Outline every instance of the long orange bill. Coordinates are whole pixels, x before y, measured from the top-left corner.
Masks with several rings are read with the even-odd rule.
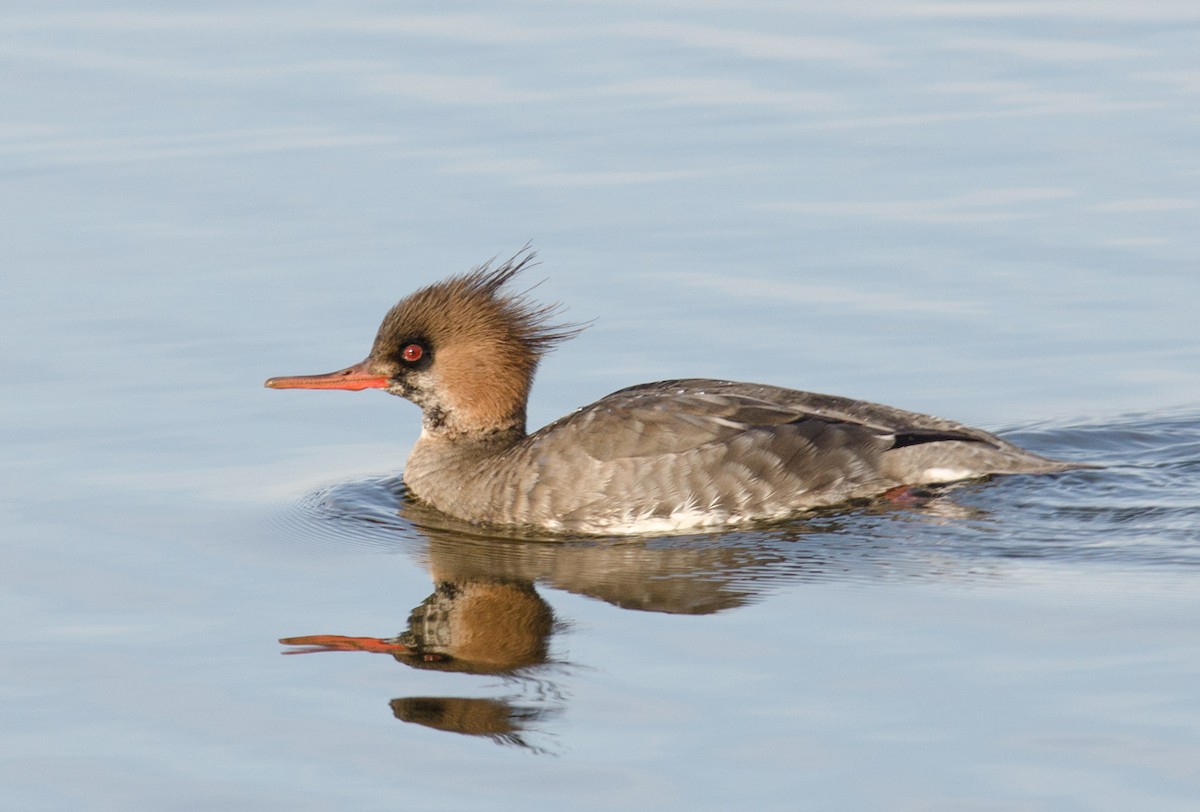
[[[306,647],[283,652],[285,654],[297,654],[321,651],[365,651],[379,653],[404,653],[411,650],[394,639],[383,639],[371,637],[351,637],[336,635],[313,635],[300,637],[283,638],[278,641],[285,645]]]
[[[307,389],[338,389],[355,391],[373,388],[386,388],[389,383],[388,378],[372,369],[368,359],[353,366],[335,372],[318,375],[283,377],[274,377],[265,381],[265,387],[277,389],[302,388]]]

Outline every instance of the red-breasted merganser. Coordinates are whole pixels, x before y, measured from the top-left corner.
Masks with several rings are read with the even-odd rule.
[[[1078,466],[1038,456],[989,433],[947,420],[862,401],[759,384],[688,378],[643,384],[617,391],[529,435],[526,431],[526,406],[536,365],[547,351],[580,331],[576,326],[550,324],[558,306],[541,306],[506,286],[535,256],[526,250],[497,268],[489,264],[419,290],[395,305],[384,318],[367,359],[351,367],[323,375],[270,378],[266,387],[358,390],[375,388],[409,399],[423,410],[422,432],[409,457],[402,479],[412,495],[442,512],[474,523],[592,534],[628,534],[664,532],[786,518],[808,510],[877,497],[906,486],[943,484],[1001,474],[1052,473]]]

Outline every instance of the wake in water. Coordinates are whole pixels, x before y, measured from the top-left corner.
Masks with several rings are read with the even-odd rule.
[[[869,579],[994,573],[1004,560],[1033,558],[1064,562],[1102,560],[1131,565],[1194,566],[1200,563],[1200,414],[1168,412],[1071,425],[1038,425],[1002,432],[1007,439],[1051,457],[1095,463],[1101,467],[1048,476],[1015,476],[957,486],[910,505],[879,505],[811,514],[792,521],[728,532],[631,539],[582,538],[551,543],[459,524],[408,500],[399,475],[339,483],[305,497],[286,517],[291,532],[306,537],[391,550],[424,548],[432,537],[486,556],[502,569],[496,557],[549,559],[568,557],[578,550],[619,550],[627,558],[632,550],[721,550],[739,562],[727,580],[747,584],[779,579],[812,578]],[[715,559],[700,567],[703,577],[714,578],[721,567]],[[545,575],[545,565],[533,568]]]
[[[1112,563],[1128,571],[1195,567],[1200,561],[1200,417],[1192,413],[1132,416],[1104,423],[1030,427],[1007,433],[1012,440],[1049,456],[1097,463],[1103,466],[1050,476],[1009,477],[951,488],[910,504],[875,503],[861,508],[826,512],[751,530],[681,536],[533,540],[499,535],[453,521],[408,499],[398,475],[341,483],[309,495],[288,512],[288,532],[295,536],[410,555],[430,576],[432,593],[414,606],[403,628],[399,617],[381,621],[381,628],[283,637],[284,653],[347,651],[382,653],[408,668],[454,672],[502,680],[492,696],[400,696],[387,705],[398,720],[438,730],[479,737],[535,753],[555,752],[550,722],[565,711],[569,690],[561,686],[575,666],[554,656],[554,638],[571,625],[558,618],[542,594],[544,587],[587,596],[622,608],[657,613],[703,615],[729,611],[764,598],[780,588],[804,582],[926,580],[1000,583],[1033,564],[1069,573]]]

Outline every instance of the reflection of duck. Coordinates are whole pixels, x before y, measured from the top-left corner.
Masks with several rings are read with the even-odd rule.
[[[536,591],[533,582],[462,574],[444,570],[435,573],[435,591],[410,613],[407,630],[393,638],[351,637],[336,635],[313,635],[280,639],[282,644],[303,647],[287,653],[328,650],[351,650],[390,654],[399,662],[420,669],[512,677],[516,684],[535,684],[541,697],[553,700],[558,693],[551,683],[531,677],[530,670],[547,662],[550,637],[555,625],[552,610]],[[535,723],[556,714],[557,707],[530,704],[519,696],[502,699],[454,697],[412,697],[392,699],[390,706],[397,719],[440,730],[487,737],[501,743],[533,748],[521,735]]]
[[[332,635],[312,635],[280,639],[282,644],[299,647],[287,653],[310,651],[364,651],[391,655],[396,661],[417,669],[499,676],[517,693],[503,698],[455,697],[408,697],[391,700],[396,718],[435,729],[488,737],[498,742],[531,747],[524,735],[561,711],[562,693],[555,682],[563,667],[549,658],[552,634],[563,627],[534,586],[536,582],[598,598],[625,608],[671,613],[706,614],[741,605],[753,597],[754,587],[734,583],[743,570],[766,571],[779,556],[729,544],[674,542],[662,548],[646,539],[557,544],[464,534],[453,529],[422,524],[430,518],[446,523],[445,517],[420,504],[405,504],[401,516],[419,529],[427,544],[415,553],[432,575],[435,591],[410,613],[406,630],[391,638]]]
[[[394,638],[346,637],[334,635],[320,635],[282,639],[285,644],[336,650],[360,650],[391,654],[399,661],[417,668],[481,674],[504,674],[545,662],[553,620],[551,609],[528,582],[507,582],[482,578],[473,580],[439,581],[433,594],[410,613],[408,629]]]
[[[753,601],[778,583],[799,580],[856,577],[907,577],[935,570],[940,578],[953,575],[954,563],[925,557],[910,562],[901,551],[877,544],[863,545],[838,535],[842,527],[836,515],[827,516],[822,523],[793,524],[754,534],[728,533],[702,537],[588,539],[556,543],[480,534],[478,528],[447,517],[422,503],[406,500],[389,484],[376,481],[374,495],[391,497],[385,514],[366,519],[374,530],[400,542],[416,533],[423,542],[410,550],[431,575],[435,591],[410,613],[407,630],[391,638],[316,635],[284,638],[279,642],[309,651],[338,650],[384,653],[415,669],[499,676],[514,694],[499,698],[422,696],[393,699],[390,706],[396,718],[435,729],[488,737],[502,743],[531,747],[525,736],[562,711],[564,693],[556,683],[570,669],[550,656],[553,634],[570,626],[557,621],[535,584],[587,596],[624,608],[661,613],[703,615],[732,609]],[[966,568],[977,572],[979,562],[969,561]]]
[[[265,383],[272,388],[381,389],[410,399],[423,409],[423,431],[408,460],[403,478],[414,495],[443,512],[475,523],[591,533],[643,533],[780,518],[810,509],[879,496],[907,486],[953,482],[998,474],[1059,472],[1072,466],[1032,454],[987,432],[942,419],[864,402],[761,385],[707,380],[664,381],[620,390],[528,436],[525,427],[526,402],[539,357],[577,330],[546,324],[554,310],[507,292],[505,285],[534,257],[528,251],[498,268],[483,267],[413,293],[387,313],[367,360],[338,372],[318,376],[273,378]]]

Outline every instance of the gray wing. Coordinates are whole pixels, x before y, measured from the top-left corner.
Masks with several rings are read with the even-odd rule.
[[[606,504],[623,505],[644,517],[668,516],[691,509],[718,515],[776,515],[876,495],[895,485],[959,480],[994,473],[1061,470],[1061,464],[1030,454],[986,432],[943,419],[854,400],[763,385],[691,379],[647,384],[620,390],[530,436],[527,459],[539,459],[539,480],[556,486],[539,490],[557,495],[551,504],[533,507],[569,520],[572,515],[593,515]]]
[[[814,444],[825,451],[838,442],[878,454],[890,450],[933,442],[977,443],[997,450],[1015,447],[989,433],[953,421],[852,399],[763,385],[701,379],[684,379],[645,384],[620,390],[554,424],[558,431],[577,429],[577,438],[597,460],[614,460],[619,458],[684,453],[712,443],[728,443],[742,433],[753,433],[756,440],[766,440],[766,435],[779,435],[792,441]]]
[[[984,442],[997,447],[1009,444],[990,433],[951,420],[860,400],[766,385],[702,379],[682,379],[640,385],[621,390],[598,402],[602,404],[610,399],[632,399],[670,397],[680,394],[714,400],[723,398],[747,410],[746,415],[752,418],[757,404],[794,418],[813,417],[868,428],[882,435],[910,435],[934,438]]]

